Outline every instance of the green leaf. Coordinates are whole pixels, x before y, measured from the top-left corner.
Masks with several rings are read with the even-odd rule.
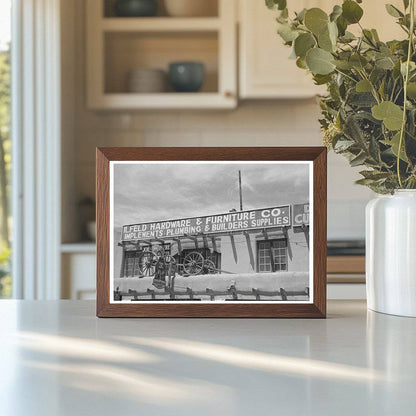
[[[331,41],[334,46],[335,47],[337,43],[338,32],[338,28],[336,24],[337,23],[331,22],[328,25],[328,30]]]
[[[341,40],[346,43],[350,42],[356,39],[356,36],[352,33],[348,31],[346,31],[342,37]]]
[[[286,0],[265,0],[266,5],[269,9],[274,10],[283,10],[286,8],[287,4]]]
[[[276,19],[277,22],[281,24],[288,24],[288,8],[284,9]]]
[[[375,99],[371,93],[359,93],[353,92],[349,94],[348,104],[352,106],[356,106],[360,108],[368,108],[374,106],[376,103]]]
[[[281,11],[280,16],[280,18],[285,19],[287,20],[289,15],[288,9],[286,8],[285,8]]]
[[[371,184],[375,181],[372,179],[367,179],[363,178],[365,179],[360,179],[355,181],[355,184],[361,185],[365,185],[366,186]]]
[[[385,70],[382,69],[375,66],[370,75],[370,81],[371,81],[373,85],[375,85],[382,81],[384,78],[386,74],[385,75]]]
[[[326,28],[326,30],[322,32],[318,35],[318,43],[320,48],[325,50],[329,52],[334,52],[336,49],[338,32],[338,28],[335,22],[328,22]]]
[[[385,179],[392,175],[391,174],[390,172],[382,172],[374,170],[368,170],[359,172],[365,179],[369,179],[376,180]]]
[[[335,22],[342,14],[342,7],[338,5],[335,5],[333,8],[333,10],[329,17],[331,22]]]
[[[364,29],[362,33],[363,33],[364,37],[364,40],[371,44],[372,43],[374,43],[373,35],[371,31],[372,30]]]
[[[353,167],[361,165],[365,163],[368,156],[363,152],[351,160],[350,161],[350,165]]]
[[[384,77],[383,79],[378,90],[379,93],[383,100],[385,100],[386,99],[385,90],[386,83],[384,82],[386,81]]]
[[[294,43],[294,50],[296,54],[296,56],[301,57],[305,57],[307,52],[312,48],[315,46],[315,41],[313,37],[310,33],[304,33],[299,35],[296,39]]]
[[[313,33],[316,35],[318,35],[327,31],[328,16],[322,9],[316,8],[312,8],[307,10],[305,16],[304,22],[306,27]]]
[[[318,35],[318,44],[320,48],[326,51],[330,52],[334,51],[334,45],[331,40],[330,36],[328,32],[326,32]]]
[[[363,79],[356,84],[356,91],[359,92],[371,92],[372,88],[372,86],[371,82],[365,79]]]
[[[377,141],[373,136],[370,138],[369,147],[369,152],[374,161],[378,164],[381,160],[380,149]]]
[[[298,22],[303,22],[304,20],[307,9],[304,8],[301,12],[297,13],[296,16],[295,20],[300,21]]]
[[[309,69],[313,74],[326,75],[330,73],[335,69],[335,65],[332,63],[333,59],[332,54],[319,48],[313,48],[308,51],[306,55],[306,62]]]
[[[394,131],[401,129],[403,115],[403,111],[400,106],[397,105],[390,101],[384,101],[379,104],[372,107],[372,114],[375,119],[383,121],[387,129]]]
[[[365,57],[357,53],[355,53],[350,57],[349,61],[353,67],[358,69],[362,69],[366,66],[368,62]]]
[[[380,141],[384,144],[391,147],[391,150],[396,157],[398,157],[399,152],[400,138],[400,132],[398,132],[398,133],[394,135],[390,141],[386,140]],[[402,146],[400,154],[400,159],[406,162],[410,162],[409,161],[406,155],[404,147],[404,139],[402,145]]]
[[[288,24],[278,24],[278,28],[277,31],[278,33],[286,43],[294,40],[298,37],[299,33],[298,31],[292,29],[292,27]]]
[[[345,151],[355,144],[355,142],[350,140],[338,140],[335,145],[334,148],[334,150],[338,153],[344,152]]]
[[[405,10],[409,7],[409,0],[403,0],[403,3]]]
[[[376,29],[371,29],[371,32],[373,36],[373,39],[377,42],[379,42],[380,41],[378,33]]]
[[[400,71],[403,77],[407,76],[406,75],[406,66],[407,66],[406,62],[402,62],[400,66]],[[411,73],[416,70],[416,66],[415,62],[411,61],[409,63],[409,73]]]
[[[329,75],[323,75],[315,74],[313,78],[315,82],[315,85],[323,85],[327,83],[331,80],[331,76]]]
[[[386,70],[393,70],[395,65],[395,63],[392,57],[381,57],[383,58],[376,59],[375,64],[377,67]]]
[[[305,57],[299,57],[296,61],[296,63],[297,67],[298,67],[302,69],[307,69],[306,61]]]
[[[401,64],[399,60],[395,65],[392,74],[394,79],[402,78],[401,77]]]
[[[396,18],[403,17],[404,15],[401,11],[394,6],[390,4],[386,4],[385,6],[388,13],[392,16]]]
[[[334,60],[333,62],[337,68],[341,69],[342,70],[349,70],[353,67],[352,66],[349,61],[345,60]]]
[[[345,18],[341,15],[336,21],[337,26],[340,36],[344,36],[345,35],[348,24]]]
[[[407,97],[411,99],[416,100],[416,82],[411,82],[407,84]]]
[[[343,11],[342,15],[346,20],[349,24],[351,24],[358,23],[363,15],[363,10],[355,1],[351,0],[345,0],[342,6]]]
[[[361,149],[366,148],[366,138],[362,129],[360,125],[361,119],[358,114],[351,114],[345,122],[345,126],[344,131],[347,137],[352,140],[359,145]]]

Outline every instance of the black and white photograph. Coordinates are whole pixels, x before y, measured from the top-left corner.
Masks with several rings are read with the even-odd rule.
[[[311,240],[312,232],[311,226],[312,162],[143,162],[115,161],[110,163],[110,227],[113,231],[110,246],[110,302],[279,302],[308,303],[312,301],[311,288],[313,284]]]

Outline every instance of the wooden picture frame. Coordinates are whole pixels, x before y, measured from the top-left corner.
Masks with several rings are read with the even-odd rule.
[[[326,195],[327,167],[327,150],[323,147],[250,147],[161,148],[97,148],[96,157],[97,243],[97,297],[96,312],[98,317],[168,317],[269,318],[326,318],[326,253],[327,199]],[[124,162],[142,164],[165,163],[224,164],[238,163],[242,165],[250,163],[274,163],[299,164],[308,162],[310,181],[311,229],[313,238],[307,241],[310,252],[309,272],[313,286],[306,290],[310,300],[304,302],[286,301],[285,291],[281,288],[281,301],[253,302],[239,302],[236,295],[236,301],[206,302],[154,302],[134,301],[114,303],[115,296],[119,289],[110,290],[110,254],[113,246],[110,212],[112,190],[110,183],[110,167]],[[290,209],[292,219],[293,205]],[[285,231],[290,227],[282,227]]]

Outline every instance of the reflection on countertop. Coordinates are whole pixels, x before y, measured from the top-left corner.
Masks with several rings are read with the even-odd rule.
[[[416,381],[416,363],[413,356],[416,346],[416,320],[380,314],[367,310],[364,301],[329,301],[327,320],[281,319],[96,319],[95,303],[87,301],[1,301],[0,344],[2,367],[0,378],[0,392],[5,395],[0,402],[0,414],[11,416],[27,414],[36,415],[120,414],[127,415],[147,414],[168,415],[200,414],[251,415],[261,411],[265,414],[302,415],[414,415],[414,385]]]

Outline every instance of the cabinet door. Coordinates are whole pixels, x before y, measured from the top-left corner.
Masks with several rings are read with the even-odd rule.
[[[311,76],[296,66],[295,61],[289,58],[290,50],[276,33],[277,25],[275,19],[278,13],[267,9],[263,0],[239,0],[240,26],[240,52],[239,85],[241,98],[301,98],[310,97],[322,92],[321,88],[314,86]],[[380,38],[384,41],[403,38],[404,34],[392,18],[386,11],[384,3],[376,1],[368,1],[361,4],[364,10],[364,14],[361,24],[367,28],[377,28]],[[290,0],[289,5],[290,12],[299,11],[304,8],[319,7],[327,12],[331,11],[334,4],[342,3],[336,0]],[[349,27],[349,30],[357,34],[361,31],[357,24]],[[389,2],[402,9],[402,0],[393,0]]]
[[[283,42],[276,32],[277,26],[275,18],[279,13],[268,9],[263,0],[239,0],[240,25],[239,84],[241,98],[304,98],[316,95],[319,90],[314,84],[310,75],[296,66],[295,60],[289,59],[290,49]],[[291,12],[301,10],[306,7],[321,6],[321,2],[308,0],[293,0],[289,2]]]
[[[406,39],[406,34],[395,22],[396,19],[389,15],[385,7],[385,3],[393,4],[394,5],[401,10],[403,9],[403,0],[390,0],[386,2],[372,1],[367,0],[360,5],[364,10],[364,14],[360,23],[365,28],[372,28],[376,29],[381,40],[385,42],[395,39]],[[355,27],[352,31],[356,33],[360,31],[356,24]]]

